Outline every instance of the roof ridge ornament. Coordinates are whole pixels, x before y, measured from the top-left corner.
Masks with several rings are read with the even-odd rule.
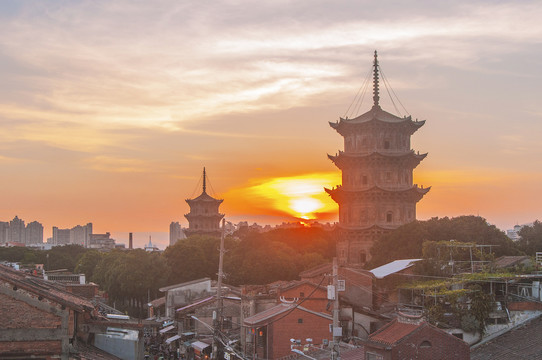
[[[373,75],[373,98],[374,102],[373,107],[379,107],[379,85],[378,64],[378,57],[376,49],[374,52],[374,60],[373,64],[374,68]]]

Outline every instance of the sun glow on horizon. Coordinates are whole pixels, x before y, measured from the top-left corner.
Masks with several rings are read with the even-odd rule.
[[[340,183],[340,173],[319,173],[307,174],[289,177],[281,177],[256,180],[256,184],[243,189],[234,190],[235,196],[242,195],[243,204],[251,203],[256,207],[269,211],[272,210],[289,215],[296,218],[306,220],[314,220],[320,218],[322,214],[335,213],[337,210],[337,204],[324,192],[324,187],[331,187]]]

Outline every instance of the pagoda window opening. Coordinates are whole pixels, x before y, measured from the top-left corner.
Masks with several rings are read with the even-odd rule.
[[[363,185],[367,185],[368,184],[368,180],[366,175],[363,175],[362,178],[362,183]]]
[[[387,213],[386,216],[386,221],[387,223],[391,223],[393,220],[393,214],[391,211]]]
[[[360,263],[364,264],[366,261],[367,256],[365,252],[364,251],[360,251],[359,254],[359,259]]]
[[[384,149],[390,149],[390,141],[388,140],[384,140]]]

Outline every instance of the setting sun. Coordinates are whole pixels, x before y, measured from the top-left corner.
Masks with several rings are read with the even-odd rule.
[[[331,172],[333,173],[317,173],[288,177],[280,177],[268,179],[263,179],[253,180],[254,185],[241,189],[231,190],[225,197],[237,199],[236,206],[249,207],[254,211],[254,208],[258,208],[268,212],[273,212],[285,214],[295,218],[307,220],[321,219],[325,214],[336,213],[336,205],[324,191],[324,187],[332,187],[340,183],[340,173]]]

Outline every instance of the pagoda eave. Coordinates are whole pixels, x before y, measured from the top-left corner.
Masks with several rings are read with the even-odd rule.
[[[404,199],[407,198],[408,200],[417,202],[422,199],[425,194],[430,191],[431,187],[423,188],[416,186],[411,187],[407,189],[396,190],[390,189],[386,189],[376,186],[370,188],[365,190],[361,190],[353,191],[345,190],[340,186],[333,189],[324,189],[336,203],[343,203],[365,199],[379,197],[391,197]]]
[[[358,166],[363,165],[369,162],[384,161],[402,161],[407,162],[408,166],[414,168],[418,166],[419,164],[428,154],[417,154],[412,151],[405,153],[389,153],[375,152],[363,154],[357,153],[346,153],[342,151],[339,151],[338,155],[328,155],[328,157],[337,167],[341,169],[345,166]]]

